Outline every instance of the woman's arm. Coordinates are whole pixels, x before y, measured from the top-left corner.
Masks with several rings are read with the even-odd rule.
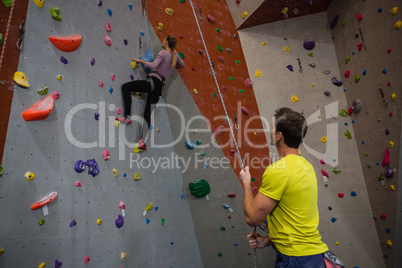
[[[163,50],[159,52],[156,58],[153,62],[147,62],[143,60],[136,58],[133,59],[133,61],[144,64],[145,67],[148,68],[153,69],[151,70],[156,70],[163,60],[164,59]]]

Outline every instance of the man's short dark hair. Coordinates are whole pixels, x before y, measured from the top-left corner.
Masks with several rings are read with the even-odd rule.
[[[276,110],[274,115],[275,119],[276,133],[281,132],[284,138],[284,142],[288,147],[297,149],[301,143],[307,132],[307,124],[306,120],[303,115],[289,108],[284,107]]]

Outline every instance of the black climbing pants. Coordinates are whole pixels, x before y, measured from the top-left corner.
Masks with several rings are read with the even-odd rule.
[[[145,80],[138,80],[132,81],[126,83],[122,85],[122,91],[124,103],[124,115],[127,116],[131,115],[131,111],[132,99],[131,92],[137,92],[150,93],[151,89],[151,86],[149,82]],[[152,103],[157,103],[162,90],[162,83],[159,79],[155,77],[151,77],[154,83],[154,90],[152,95],[149,94],[147,97],[146,105],[144,113],[144,119],[150,128],[151,106]]]

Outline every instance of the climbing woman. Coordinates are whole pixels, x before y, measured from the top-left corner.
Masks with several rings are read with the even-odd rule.
[[[169,34],[162,42],[162,48],[164,49],[159,52],[156,58],[153,62],[149,62],[136,58],[132,60],[138,63],[142,63],[147,68],[151,69],[151,73],[148,74],[146,80],[137,80],[128,82],[122,85],[122,91],[124,102],[124,119],[116,118],[126,123],[131,123],[131,107],[132,103],[131,92],[141,92],[148,93],[144,115],[144,119],[147,124],[147,129],[150,129],[151,108],[151,104],[155,104],[159,101],[159,97],[161,96],[163,87],[165,83],[165,79],[170,75],[173,68],[178,67],[184,67],[184,63],[177,53],[176,48],[177,41],[175,37]],[[140,132],[140,143],[141,149],[145,150],[146,146],[142,141],[143,131]]]

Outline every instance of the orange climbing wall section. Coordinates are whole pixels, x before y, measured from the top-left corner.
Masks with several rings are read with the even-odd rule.
[[[217,79],[228,114],[232,122],[234,122],[234,113],[238,115],[239,130],[234,129],[234,134],[239,146],[240,152],[245,164],[250,166],[250,171],[255,180],[252,185],[259,187],[264,169],[270,162],[266,161],[260,168],[252,168],[250,161],[264,158],[269,159],[269,151],[253,88],[246,86],[244,81],[250,77],[246,64],[239,38],[232,37],[237,31],[228,7],[226,1],[198,1],[193,4],[210,57],[214,64]],[[177,70],[203,116],[209,121],[212,133],[222,124],[225,128],[224,132],[215,137],[229,161],[236,175],[240,172],[241,166],[237,154],[231,156],[230,151],[236,149],[232,140],[228,124],[225,119],[225,114],[199,31],[196,22],[190,2],[181,3],[177,0],[167,0],[163,1],[148,1],[148,15],[150,23],[161,41],[169,34],[174,35],[178,40],[177,51],[184,53],[186,68]],[[250,111],[248,117],[239,110],[242,105]],[[165,11],[166,7],[174,10],[174,15],[168,15]],[[208,14],[215,18],[215,22],[211,23],[207,19]],[[158,23],[163,23],[163,30],[159,31],[157,27]],[[222,46],[223,52],[219,51],[216,46]],[[218,59],[219,55],[224,58],[223,63]],[[251,132],[244,133],[245,128],[248,123],[247,129]],[[199,6],[202,13],[202,21],[200,17]],[[204,50],[203,54],[199,54],[199,49]],[[194,88],[198,90],[198,94],[194,94]],[[249,122],[251,117],[257,118]],[[213,97],[215,92],[218,97]],[[219,28],[220,33],[215,29]],[[222,89],[225,84],[226,89]],[[239,92],[244,89],[244,93]]]

